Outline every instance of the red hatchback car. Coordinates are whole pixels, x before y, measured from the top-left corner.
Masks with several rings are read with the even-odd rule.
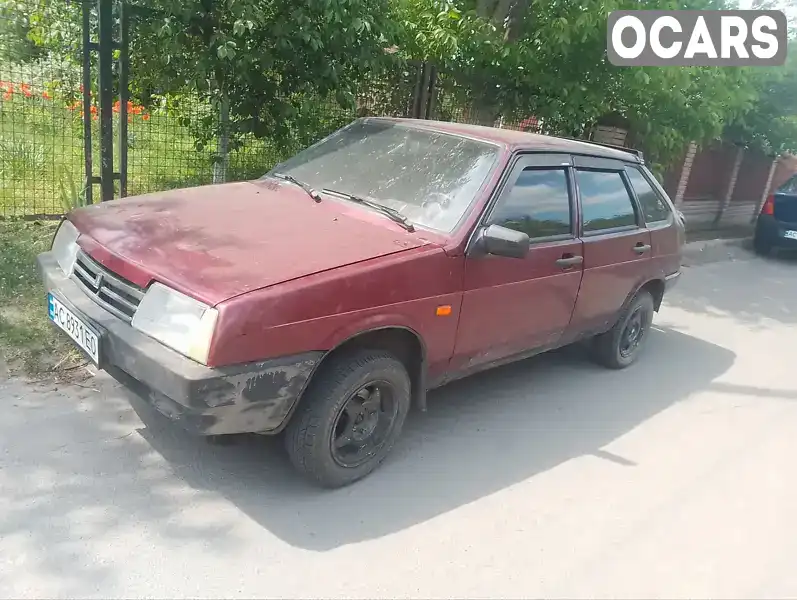
[[[294,466],[322,485],[337,488],[370,473],[392,449],[412,403],[424,410],[427,390],[476,371],[587,339],[597,359],[610,368],[624,368],[636,360],[665,291],[680,275],[684,222],[635,151],[506,130],[439,122],[370,118],[356,121],[276,167],[260,180],[158,193],[90,206],[70,213],[57,232],[51,250],[37,257],[48,292],[50,318],[97,364],[182,426],[201,434],[283,433]]]

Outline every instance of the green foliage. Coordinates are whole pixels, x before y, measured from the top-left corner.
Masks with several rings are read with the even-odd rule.
[[[641,4],[636,0],[583,0],[579,2],[539,0],[396,0],[397,21],[403,26],[401,47],[409,57],[433,60],[447,72],[443,79],[462,103],[473,103],[487,125],[499,117],[521,118],[533,115],[542,119],[546,132],[579,137],[608,114],[621,115],[650,159],[664,166],[679,154],[690,140],[706,141],[720,136],[730,123],[744,122],[748,138],[774,139],[758,145],[785,148],[796,143],[789,115],[797,113],[790,104],[779,119],[770,118],[778,105],[774,97],[789,93],[795,98],[793,80],[788,85],[762,77],[760,70],[739,68],[643,68],[615,67],[609,63],[605,51],[607,16],[611,10],[638,8],[674,9],[708,9],[727,8],[723,0],[647,0]],[[759,111],[762,102],[772,108]],[[769,123],[777,126],[781,135]]]
[[[45,296],[36,267],[36,255],[48,249],[57,226],[55,222],[0,222],[0,361],[4,361],[12,371],[19,370],[35,376],[50,371],[57,366],[61,368],[74,366],[83,360],[64,335],[58,333],[48,321]]]
[[[9,181],[20,181],[28,177],[39,177],[43,175],[46,159],[46,155],[44,147],[31,140],[0,137],[0,178]]]
[[[137,3],[132,52],[136,57],[133,67],[137,87],[171,94],[193,90],[213,108],[212,113],[217,114],[223,97],[229,100],[231,134],[289,138],[301,120],[298,116],[307,94],[332,95],[340,106],[353,109],[357,84],[366,72],[380,69],[388,57],[384,52],[393,34],[392,22],[388,18],[388,0],[187,0],[150,0]],[[219,134],[220,124],[211,117],[204,122],[202,144]]]
[[[59,197],[64,213],[68,213],[73,210],[87,205],[86,189],[84,185],[79,189],[74,177],[69,169],[64,168],[59,177],[59,189],[60,195]]]
[[[27,36],[30,29],[30,4],[21,0],[0,0],[0,62],[15,62],[33,59],[38,51],[35,45]]]
[[[773,155],[788,152],[797,153],[797,46],[795,40],[791,40],[786,65],[782,67],[756,70],[752,75],[757,95],[754,109],[741,114],[727,128],[724,135],[732,141]]]

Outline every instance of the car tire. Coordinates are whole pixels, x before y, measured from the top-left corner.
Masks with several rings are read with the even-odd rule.
[[[755,253],[760,256],[764,257],[770,255],[772,249],[772,245],[770,241],[766,239],[759,235],[756,235],[753,240],[753,248]]]
[[[609,331],[594,338],[593,343],[593,356],[599,364],[612,369],[620,369],[628,367],[636,361],[642,350],[649,330],[651,326],[654,310],[654,303],[652,295],[646,290],[642,290],[633,299],[626,308],[617,322]]]
[[[364,351],[332,358],[313,378],[286,430],[285,441],[288,454],[292,463],[298,471],[322,487],[337,488],[350,484],[366,476],[379,466],[389,453],[400,433],[411,403],[411,382],[406,367],[390,353],[374,350]]]

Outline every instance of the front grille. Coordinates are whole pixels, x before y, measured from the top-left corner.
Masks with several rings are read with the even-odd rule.
[[[83,251],[79,249],[74,267],[72,276],[90,297],[98,304],[116,316],[128,322],[132,319],[144,294],[143,290],[131,283],[124,280],[90,257]]]

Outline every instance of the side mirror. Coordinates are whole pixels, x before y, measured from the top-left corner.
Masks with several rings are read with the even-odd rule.
[[[488,254],[513,258],[522,258],[526,256],[529,250],[530,243],[530,239],[527,234],[503,227],[499,225],[493,224],[483,229],[479,240],[484,251]]]

